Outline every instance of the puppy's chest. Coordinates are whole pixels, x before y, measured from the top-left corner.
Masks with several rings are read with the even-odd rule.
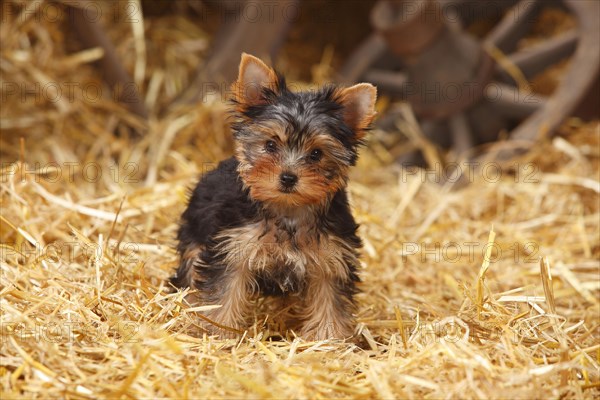
[[[316,229],[314,225],[301,224],[292,219],[274,220],[264,220],[224,231],[216,237],[218,243],[215,249],[228,269],[241,273],[252,273],[263,292],[276,295],[300,292],[310,277],[331,276],[343,278],[347,276],[349,264],[357,264],[356,254],[353,248],[342,239],[336,236]]]
[[[276,275],[281,270],[292,272],[300,277],[304,275],[311,265],[319,258],[320,246],[324,244],[324,236],[320,234],[309,226],[302,225],[291,219],[282,219],[275,221],[262,221],[223,231],[219,236],[220,242],[218,249],[230,266],[246,268],[253,271]]]

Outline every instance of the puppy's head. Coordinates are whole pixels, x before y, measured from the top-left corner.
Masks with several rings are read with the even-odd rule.
[[[346,184],[349,167],[356,163],[358,148],[375,114],[376,88],[364,82],[346,89],[328,86],[316,91],[291,92],[286,86],[285,80],[256,57],[243,54],[238,79],[233,86],[236,121],[233,126],[236,143],[236,156],[240,163],[239,173],[252,198],[263,202],[285,207],[297,207],[324,203]]]

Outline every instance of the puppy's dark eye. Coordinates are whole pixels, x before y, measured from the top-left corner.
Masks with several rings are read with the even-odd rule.
[[[312,150],[309,156],[309,158],[311,161],[316,162],[320,160],[322,156],[322,151],[319,149],[316,149]]]
[[[270,153],[274,153],[276,151],[277,147],[276,143],[272,140],[268,140],[265,144],[265,150]]]

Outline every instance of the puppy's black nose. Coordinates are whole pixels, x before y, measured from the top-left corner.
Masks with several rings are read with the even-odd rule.
[[[293,187],[296,183],[298,179],[297,175],[287,172],[285,172],[280,175],[280,181],[283,187],[289,189]]]

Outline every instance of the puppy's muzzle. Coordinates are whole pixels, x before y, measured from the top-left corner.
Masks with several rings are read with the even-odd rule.
[[[286,190],[291,190],[296,184],[298,180],[298,176],[290,172],[283,172],[279,177],[282,188]]]

